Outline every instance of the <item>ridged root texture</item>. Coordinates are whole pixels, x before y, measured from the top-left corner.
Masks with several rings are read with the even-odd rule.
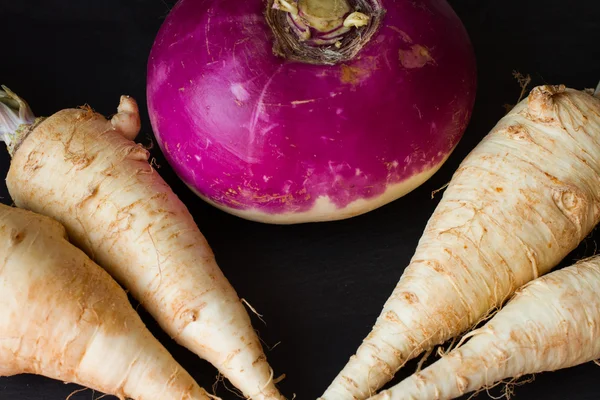
[[[148,162],[149,152],[131,140],[139,128],[136,107],[124,97],[119,109],[119,115],[110,122],[92,110],[73,109],[63,110],[47,118],[29,134],[15,153],[7,178],[9,192],[17,205],[55,218],[65,226],[72,241],[125,286],[173,339],[212,364],[246,396],[258,400],[282,398],[272,381],[272,372],[244,306],[216,263],[214,254],[186,207]]]
[[[26,373],[37,374],[67,382],[73,382],[123,399],[146,400],[209,400],[208,396],[150,333],[130,304],[126,294],[114,280],[80,250],[68,242],[65,229],[57,221],[20,209],[0,205],[0,251],[3,255],[0,270],[0,377]]]
[[[599,221],[600,209],[600,100],[586,93],[559,86],[542,86],[534,89],[528,98],[517,105],[468,156],[460,165],[428,223],[414,255],[393,293],[386,303],[372,331],[322,397],[326,400],[366,399],[390,380],[405,362],[469,329],[502,304],[522,285],[548,272],[582,241]]]
[[[491,387],[504,380],[517,379],[525,375],[567,368],[597,359],[600,355],[600,296],[600,257],[596,257],[548,275],[526,286],[497,314],[482,328],[472,332],[468,342],[422,371],[413,375],[390,389],[382,392],[372,400],[433,400],[457,398],[466,393]]]

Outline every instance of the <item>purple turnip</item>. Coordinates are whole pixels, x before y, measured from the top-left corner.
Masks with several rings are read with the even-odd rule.
[[[180,0],[170,13],[157,36],[149,59],[147,92],[150,116],[157,140],[174,171],[200,196],[217,207],[244,218],[271,223],[292,223],[342,219],[370,211],[404,195],[430,178],[443,164],[461,138],[470,118],[476,91],[476,66],[471,44],[462,23],[445,0],[297,0],[244,1]]]

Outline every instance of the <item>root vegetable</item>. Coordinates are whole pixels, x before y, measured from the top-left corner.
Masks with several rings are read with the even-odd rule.
[[[467,157],[454,175],[440,202],[428,223],[414,255],[373,328],[358,350],[323,395],[324,400],[366,399],[390,380],[406,361],[472,327],[493,309],[500,306],[522,285],[548,272],[582,241],[600,220],[600,100],[589,93],[558,86],[542,86],[533,89],[528,98],[518,104]]]
[[[168,15],[156,37],[148,62],[147,87],[148,111],[158,143],[175,172],[200,197],[216,207],[243,218],[268,223],[286,224],[345,219],[374,210],[412,191],[430,178],[445,162],[465,132],[476,96],[476,60],[468,35],[461,21],[446,0],[248,0],[242,1],[180,0]]]
[[[468,341],[424,370],[411,376],[392,388],[374,396],[371,400],[439,400],[456,398],[466,393],[482,389],[507,378],[518,378],[524,375],[561,369],[578,365],[600,358],[600,257],[596,256],[567,268],[552,273],[531,282],[517,292],[514,298],[484,326],[468,334]]]
[[[129,303],[126,293],[111,277],[80,250],[68,242],[65,228],[54,220],[25,210],[0,205],[0,349],[0,376],[30,373],[79,384],[123,399],[146,400],[209,400],[208,396],[152,335]]]
[[[42,120],[35,120],[24,102],[7,90],[0,100],[0,115],[4,114],[4,124],[0,130],[12,154],[12,162],[7,178],[7,186],[16,205],[55,218],[66,227],[71,239],[133,294],[172,338],[214,365],[246,396],[255,400],[283,399],[273,382],[273,374],[244,306],[216,263],[213,252],[185,206],[148,162],[149,151],[132,141],[140,127],[137,105],[132,98],[122,96],[117,115],[110,121],[89,109],[66,109]]]

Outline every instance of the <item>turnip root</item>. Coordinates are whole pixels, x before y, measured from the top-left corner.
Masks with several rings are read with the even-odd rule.
[[[495,383],[508,378],[518,378],[524,375],[567,368],[600,358],[600,255],[566,268],[549,274],[527,284],[483,327],[468,334],[469,340],[424,370],[415,374],[389,389],[372,398],[372,400],[439,400],[456,398],[466,393],[491,386]]]
[[[355,354],[323,395],[324,400],[366,399],[389,381],[405,362],[471,328],[492,310],[499,307],[522,285],[548,272],[582,241],[600,220],[600,100],[589,93],[558,86],[541,86],[532,90],[528,97],[508,113],[460,165],[426,227],[411,261],[386,304],[374,327]]]
[[[111,277],[80,250],[68,242],[65,228],[53,219],[24,210],[0,204],[0,358],[0,376],[30,373],[79,384],[123,399],[127,397],[136,400],[209,400],[206,393],[151,334],[130,304],[125,292]]]
[[[282,399],[273,381],[273,375],[244,305],[217,265],[213,252],[185,206],[148,162],[149,153],[144,147],[132,141],[140,127],[137,105],[132,98],[123,96],[117,113],[110,121],[89,109],[66,109],[42,120],[34,120],[25,103],[6,89],[4,108],[0,107],[0,114],[12,114],[12,125],[0,129],[12,155],[12,163],[7,178],[7,186],[16,205],[54,218],[65,226],[72,241],[121,283],[152,315],[166,332],[179,343],[213,364],[247,397],[257,400]],[[15,127],[19,108],[24,118]]]
[[[163,22],[148,57],[147,86],[148,112],[157,143],[178,176],[205,201],[236,216],[264,223],[288,224],[347,219],[385,205],[419,187],[440,169],[459,141],[468,124],[476,95],[476,60],[466,29],[446,0],[179,0]]]

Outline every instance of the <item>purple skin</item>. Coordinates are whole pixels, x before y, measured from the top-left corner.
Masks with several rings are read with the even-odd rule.
[[[223,209],[239,215],[245,210],[255,214],[251,219],[269,221],[273,215],[309,212],[319,197],[326,196],[341,213],[354,200],[380,197],[387,188],[442,163],[459,141],[469,121],[476,93],[476,66],[471,44],[462,23],[445,0],[382,0],[386,13],[379,31],[353,60],[336,65],[314,65],[286,60],[273,54],[273,34],[264,17],[265,3],[261,0],[232,1],[200,0],[180,0],[161,27],[150,56],[148,71],[148,103],[151,120],[159,144],[177,175],[200,196]]]

